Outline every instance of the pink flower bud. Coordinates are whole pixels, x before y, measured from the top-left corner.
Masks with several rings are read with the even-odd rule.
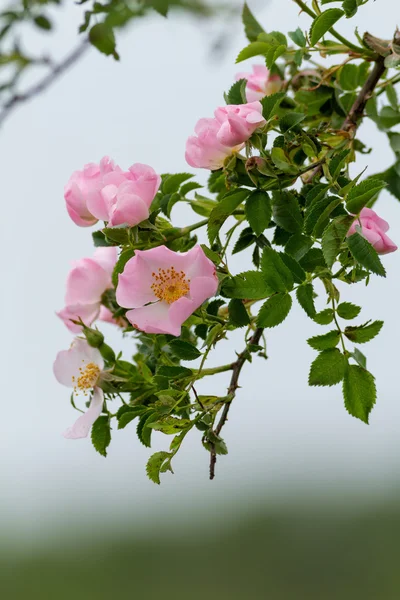
[[[279,75],[271,75],[269,70],[264,65],[252,65],[252,73],[238,73],[236,76],[236,80],[245,79],[247,80],[246,93],[247,101],[251,103],[278,92],[281,90],[283,82]]]
[[[385,234],[389,229],[389,224],[378,216],[373,210],[365,207],[362,210],[359,217],[352,224],[347,234],[348,237],[357,231],[357,227],[361,227],[361,235],[370,242],[377,252],[379,254],[385,254],[393,252],[397,250],[397,245]]]

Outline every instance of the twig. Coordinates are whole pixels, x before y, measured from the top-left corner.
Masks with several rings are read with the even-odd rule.
[[[26,102],[32,99],[50,87],[63,73],[80,59],[89,47],[89,42],[86,37],[63,61],[51,68],[51,71],[41,80],[21,94],[15,94],[6,102],[2,105],[0,113],[0,127],[11,113],[18,105]]]
[[[237,360],[233,363],[232,368],[233,372],[228,390],[228,396],[231,396],[231,401],[225,404],[219,421],[214,431],[214,432],[218,437],[227,419],[231,403],[239,386],[239,378],[242,368],[248,357],[248,349],[246,348],[240,355],[239,353]],[[215,447],[212,443],[210,454],[210,480],[214,479],[215,475],[215,469],[217,457],[216,454]],[[258,345],[263,333],[263,328],[257,328],[247,345]]]
[[[343,132],[354,132],[357,128],[359,120],[363,117],[365,107],[381,77],[385,71],[384,58],[380,56],[375,63],[374,67],[359,93],[346,118],[341,129]],[[303,182],[306,183],[310,183],[322,170],[322,165],[318,165]]]

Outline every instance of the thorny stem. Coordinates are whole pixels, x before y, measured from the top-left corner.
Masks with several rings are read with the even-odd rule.
[[[334,298],[332,298],[332,304],[333,316],[334,322],[340,335],[340,338],[343,351],[344,355],[346,355],[346,350],[344,342],[343,334],[337,319],[336,308],[336,303]]]
[[[58,64],[52,67],[49,73],[44,78],[22,93],[13,95],[9,100],[2,105],[0,113],[0,127],[13,110],[20,104],[27,102],[47,89],[69,68],[79,60],[90,46],[89,45],[89,41],[86,37],[65,59]]]
[[[235,364],[236,363],[232,363],[224,365],[218,367],[214,367],[206,369],[199,370],[197,374],[196,375],[196,380],[200,379],[201,378],[219,373],[225,372],[233,369]]]
[[[239,354],[237,360],[232,365],[232,371],[233,371],[227,395],[231,397],[232,399],[229,403],[226,403],[223,409],[222,414],[218,423],[214,430],[215,435],[219,435],[228,417],[231,403],[235,395],[236,391],[239,386],[239,377],[242,369],[248,357],[248,352],[247,347],[243,352]],[[210,454],[210,480],[214,479],[215,475],[215,467],[217,458],[215,448],[212,444]],[[263,334],[263,328],[257,328],[247,345],[257,345],[259,342]]]

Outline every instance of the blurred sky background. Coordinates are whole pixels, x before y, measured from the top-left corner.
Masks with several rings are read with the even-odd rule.
[[[230,526],[244,512],[286,506],[309,506],[311,496],[316,507],[333,506],[346,512],[366,510],[398,493],[400,408],[398,383],[399,293],[399,252],[383,257],[388,279],[373,277],[369,286],[340,287],[344,300],[362,303],[361,320],[384,318],[383,332],[365,347],[369,368],[377,378],[378,400],[368,426],[346,414],[339,388],[308,388],[307,373],[315,354],[305,339],[327,330],[311,322],[296,304],[284,325],[267,333],[269,361],[258,360],[243,369],[240,389],[223,432],[230,454],[218,459],[215,482],[208,482],[208,455],[200,444],[200,432],[191,432],[174,461],[175,475],[164,474],[160,488],[147,479],[144,466],[150,453],[167,448],[171,438],[155,433],[152,450],[142,447],[132,427],[116,431],[106,459],[95,452],[89,440],[66,441],[60,434],[77,417],[69,403],[69,392],[55,381],[51,366],[57,351],[69,347],[72,337],[54,313],[63,306],[65,280],[71,261],[92,254],[91,229],[78,229],[66,214],[62,189],[72,172],[108,153],[124,170],[136,161],[152,165],[159,173],[190,171],[184,159],[185,142],[200,117],[211,116],[238,73],[257,59],[235,67],[235,56],[246,43],[239,17],[211,22],[175,13],[166,21],[156,14],[135,23],[118,37],[119,63],[92,50],[47,92],[13,112],[0,131],[2,210],[2,377],[0,529],[4,548],[36,548],[62,535],[74,539],[84,531],[94,535],[100,530],[124,531],[145,528],[154,520],[187,526],[207,522]],[[356,19],[340,21],[340,32],[351,36],[356,22],[361,34],[366,30],[385,38],[391,37],[399,14],[397,0],[377,0],[360,9]],[[248,1],[266,30],[308,29],[311,20],[290,0]],[[60,58],[75,45],[82,11],[71,2],[58,20],[56,34],[44,38],[27,31],[26,46],[41,45]],[[374,151],[358,158],[353,174],[368,165],[366,176],[389,167],[393,155],[386,138],[369,122],[361,128],[361,140]],[[376,209],[391,224],[391,238],[400,246],[400,204],[385,191]],[[240,330],[212,354],[210,365],[222,364],[244,346]],[[229,378],[223,374],[200,381],[198,392],[223,394]],[[134,347],[110,326],[101,326],[110,344],[128,355]],[[178,205],[172,214],[175,226],[198,220],[189,209]],[[247,269],[251,256],[245,252],[234,257],[231,266],[236,273]],[[211,51],[219,38],[226,42],[221,53]],[[196,178],[205,183],[207,172],[198,171]]]

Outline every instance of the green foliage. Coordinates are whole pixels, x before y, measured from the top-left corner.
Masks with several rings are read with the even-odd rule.
[[[272,206],[273,218],[275,223],[290,233],[295,233],[300,232],[303,226],[303,218],[297,201],[294,193],[287,191],[273,192]]]
[[[289,32],[289,36],[295,44],[303,48],[307,47],[306,46],[306,39],[303,32],[300,28],[298,28],[293,32]]]
[[[323,11],[314,21],[311,27],[310,33],[310,37],[311,45],[315,45],[335,24],[344,14],[343,10],[334,8]]]
[[[272,294],[274,290],[269,287],[261,273],[256,271],[248,271],[223,281],[222,290],[223,295],[229,298],[233,298],[255,300],[262,299]]]
[[[194,360],[201,356],[201,354],[197,347],[190,343],[179,339],[174,339],[169,345],[174,355],[180,359],[189,361]]]
[[[296,290],[296,296],[298,301],[300,305],[306,313],[310,318],[314,319],[316,315],[316,311],[314,303],[314,292],[313,287],[311,283],[306,284],[301,286]]]
[[[230,321],[234,326],[238,327],[242,327],[247,325],[251,322],[247,311],[242,301],[238,299],[234,298],[229,303],[229,313]]]
[[[343,380],[347,366],[347,361],[344,355],[336,348],[330,348],[322,351],[312,363],[309,375],[309,386],[332,386]]]
[[[343,302],[337,306],[337,313],[339,317],[350,320],[357,317],[361,311],[361,307],[358,306],[349,302]]]
[[[246,97],[246,91],[247,79],[240,79],[233,84],[227,94],[225,94],[225,100],[228,105],[238,105],[243,104],[247,102]]]
[[[371,323],[369,321],[365,324],[358,326],[349,326],[345,328],[344,333],[348,339],[355,343],[364,343],[368,342],[378,335],[383,326],[383,321],[375,321]]]
[[[332,220],[332,221],[325,230],[322,235],[322,250],[326,264],[330,267],[332,267],[339,253],[340,249],[353,220],[353,217],[343,216],[339,216]]]
[[[386,277],[386,272],[375,249],[374,249],[370,243],[357,232],[347,238],[347,243],[351,253],[358,263],[370,271],[380,276]]]
[[[90,43],[95,47],[101,52],[106,55],[111,55],[117,60],[120,58],[116,50],[116,43],[115,36],[113,30],[110,26],[105,23],[97,23],[90,29],[89,36]]]
[[[281,258],[279,253],[272,249],[273,248],[266,247],[263,252],[261,262],[262,274],[269,288],[276,292],[283,292],[290,291],[293,287],[293,278],[291,272]]]
[[[352,188],[348,195],[346,207],[349,212],[353,214],[358,214],[361,210],[365,206],[378,195],[381,190],[386,186],[386,182],[375,178],[371,178],[364,181]]]
[[[313,337],[307,340],[309,345],[316,350],[321,351],[328,349],[333,348],[337,346],[340,340],[340,332],[336,330],[333,330],[325,334]]]
[[[243,8],[242,15],[242,19],[246,35],[249,41],[252,42],[257,40],[259,34],[265,32],[261,26],[256,19],[252,13],[247,3],[245,1]]]
[[[292,304],[292,300],[290,295],[286,293],[277,293],[269,298],[262,306],[258,315],[257,322],[257,327],[270,328],[275,327],[284,321],[289,314]]]
[[[110,421],[109,416],[101,415],[95,422],[92,427],[91,434],[91,440],[94,447],[102,456],[107,457],[107,449],[111,441],[111,432]]]
[[[272,215],[272,209],[269,194],[261,190],[256,190],[247,198],[245,208],[245,213],[251,227],[257,236],[261,234],[268,226]]]
[[[368,424],[369,420],[369,415],[376,401],[376,388],[374,378],[372,374],[363,368],[357,365],[349,365],[346,371],[343,382],[343,394],[346,408],[349,414]]]
[[[164,451],[159,451],[152,455],[149,459],[146,466],[146,472],[150,480],[159,485],[160,483],[160,473],[163,472],[163,467],[167,466],[167,469],[172,471],[170,464],[170,460],[174,454]]]
[[[209,218],[208,227],[208,236],[211,245],[218,235],[220,229],[226,220],[238,207],[246,198],[249,194],[249,190],[241,189],[227,194],[212,211]]]

